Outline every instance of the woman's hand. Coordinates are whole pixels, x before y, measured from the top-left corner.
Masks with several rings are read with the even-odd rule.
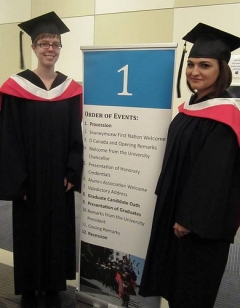
[[[179,238],[181,238],[189,234],[191,231],[185,228],[177,223],[175,223],[173,227],[174,231],[174,234]]]
[[[72,183],[68,182],[66,178],[64,178],[64,187],[66,187],[65,192],[68,192],[74,185]]]

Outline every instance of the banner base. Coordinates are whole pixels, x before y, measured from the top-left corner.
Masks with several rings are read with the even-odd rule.
[[[89,296],[89,295],[78,290],[78,287],[75,292],[75,296],[76,300],[85,304],[90,305],[93,307],[102,308],[109,308],[109,303],[106,302],[92,296]],[[114,307],[119,307],[117,306],[116,306]]]

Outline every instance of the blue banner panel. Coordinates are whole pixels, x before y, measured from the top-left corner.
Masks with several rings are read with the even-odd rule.
[[[171,109],[175,50],[123,50],[121,51],[105,51],[87,52],[84,56],[84,65],[87,69],[84,70],[84,83],[88,85],[84,90],[84,105],[91,105],[118,106],[134,107]]]

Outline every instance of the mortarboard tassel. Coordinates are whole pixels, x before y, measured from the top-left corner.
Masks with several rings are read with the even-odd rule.
[[[181,96],[180,84],[182,72],[183,65],[184,61],[185,53],[187,52],[186,47],[186,42],[185,40],[184,47],[182,53],[179,69],[178,73],[177,82],[177,97],[180,98]]]
[[[20,47],[20,69],[24,69],[24,65],[23,50],[22,37],[24,33],[23,31],[20,31],[19,35]]]

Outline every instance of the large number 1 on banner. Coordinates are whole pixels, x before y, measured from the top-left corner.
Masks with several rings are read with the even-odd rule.
[[[129,93],[127,89],[128,87],[128,65],[125,65],[125,66],[118,70],[118,73],[122,71],[124,72],[123,81],[123,90],[120,94],[119,92],[118,95],[131,96],[132,96],[132,93]]]

